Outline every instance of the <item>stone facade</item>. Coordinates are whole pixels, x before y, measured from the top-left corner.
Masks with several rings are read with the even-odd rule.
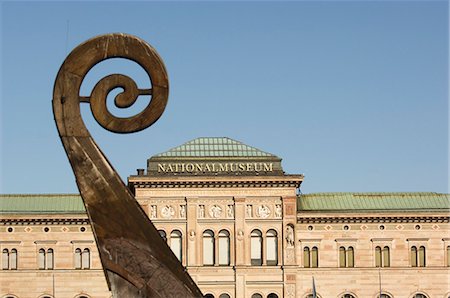
[[[414,297],[449,298],[450,249],[448,195],[428,194],[420,207],[412,206],[413,199],[403,209],[389,210],[379,207],[380,202],[395,199],[395,194],[366,195],[363,199],[377,200],[378,208],[351,210],[336,206],[336,201],[329,203],[335,207],[325,210],[321,206],[307,209],[302,202],[318,201],[321,195],[297,195],[303,179],[303,175],[287,175],[282,172],[281,160],[264,152],[234,149],[224,155],[224,143],[217,150],[210,138],[205,145],[209,153],[206,161],[179,148],[151,158],[146,173],[142,170],[128,179],[129,187],[144,210],[205,295],[218,298],[265,297],[308,297],[313,291],[313,282],[318,297],[371,298],[379,297],[380,287],[384,297],[409,298]],[[81,209],[32,212],[28,209],[8,211],[2,213],[0,229],[0,249],[3,253],[0,275],[0,297],[56,297],[61,298],[110,297],[88,218]],[[387,260],[383,259],[383,267],[377,267],[377,248],[388,251]],[[215,169],[226,168],[221,163],[236,163],[235,168],[228,166],[228,173],[215,173],[208,164],[216,163]],[[200,171],[187,174],[178,172],[189,162]],[[268,170],[260,174],[251,157],[257,155],[260,171]],[[167,166],[157,168],[159,162],[174,165],[171,172]],[[48,195],[27,196],[30,202]],[[444,207],[436,207],[433,202],[444,199]],[[44,269],[40,261],[42,251],[46,254]],[[46,260],[50,248],[54,261]],[[55,202],[67,199],[63,197],[53,196]],[[15,200],[14,195],[4,199]],[[412,257],[414,246],[418,251]],[[179,171],[174,171],[176,163]]]

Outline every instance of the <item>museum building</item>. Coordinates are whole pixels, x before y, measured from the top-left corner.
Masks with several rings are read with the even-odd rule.
[[[288,297],[311,298],[315,294],[323,298],[450,298],[450,240],[449,227],[450,195],[435,193],[326,193],[303,194],[299,191],[304,178],[301,174],[285,174],[279,157],[228,138],[198,138],[152,157],[147,160],[147,169],[138,169],[137,174],[128,177],[128,186],[167,244],[208,298],[267,298]],[[0,298],[109,298],[112,294],[108,290],[95,242],[81,197],[77,195],[36,194],[32,195],[0,195],[0,250],[2,254],[0,276]]]

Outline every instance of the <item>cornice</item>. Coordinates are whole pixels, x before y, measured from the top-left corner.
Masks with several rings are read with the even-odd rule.
[[[269,187],[286,187],[297,188],[303,180],[303,175],[293,175],[291,176],[281,176],[277,177],[273,176],[269,177],[265,176],[249,177],[240,176],[232,177],[203,177],[183,179],[182,177],[160,178],[162,177],[130,177],[128,183],[131,188],[139,189],[144,188],[228,188]]]
[[[352,216],[344,217],[303,217],[303,215],[297,217],[297,223],[316,223],[314,224],[323,223],[450,223],[450,217],[446,216],[434,216],[430,215],[410,216],[358,216],[350,217]]]

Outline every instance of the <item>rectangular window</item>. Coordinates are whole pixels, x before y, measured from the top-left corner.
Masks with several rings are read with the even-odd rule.
[[[251,264],[254,265],[259,266],[257,265],[262,265],[262,253],[261,255],[262,249],[262,237],[252,237],[251,240]]]
[[[273,266],[277,265],[277,238],[275,237],[267,237],[267,265],[269,265]]]
[[[230,241],[229,237],[220,237],[220,233],[219,235],[219,265],[230,265],[230,253],[229,248],[230,250],[230,245],[229,241]]]
[[[212,237],[204,237],[203,240],[203,264],[206,265],[210,265],[210,266],[214,265],[214,238]]]

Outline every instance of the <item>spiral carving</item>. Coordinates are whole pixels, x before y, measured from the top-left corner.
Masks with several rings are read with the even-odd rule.
[[[68,56],[60,68],[55,83],[53,95],[53,108],[55,120],[60,137],[76,178],[76,182],[88,214],[107,281],[114,298],[121,297],[135,298],[156,297],[202,297],[202,293],[167,245],[129,190],[90,135],[83,122],[80,111],[80,103],[89,103],[94,117],[101,126],[110,131],[120,133],[128,133],[145,129],[154,123],[162,114],[167,103],[168,93],[168,78],[163,62],[154,49],[144,41],[134,36],[123,34],[109,34],[93,38],[75,48]],[[88,97],[80,96],[80,87],[84,78],[90,69],[99,62],[111,58],[125,58],[136,62],[144,69],[151,81],[151,89],[140,89],[131,78],[120,74],[113,74],[105,77],[96,84]],[[151,100],[145,109],[136,115],[126,118],[117,117],[109,112],[106,103],[108,94],[115,88],[123,88],[122,92],[115,97],[115,105],[120,108],[127,108],[134,104],[140,95],[151,95]]]
[[[73,106],[78,102],[89,102],[95,119],[101,126],[110,131],[120,133],[129,133],[143,130],[151,125],[160,118],[166,106],[168,97],[168,79],[166,70],[161,59],[155,50],[144,41],[134,36],[123,34],[109,34],[93,38],[80,45],[69,54],[60,69],[55,83],[54,100],[59,100],[63,103],[68,100],[73,101],[70,105],[71,111],[64,109],[66,117],[70,114],[70,119],[75,121],[75,113],[79,113],[79,109]],[[138,63],[148,75],[152,89],[139,89],[130,77],[119,74],[110,75],[102,79],[96,84],[89,97],[80,96],[79,92],[82,81],[91,68],[100,62],[112,58],[124,58]],[[116,117],[107,110],[106,102],[108,93],[119,86],[125,90],[115,98],[116,106],[122,108],[130,107],[140,95],[151,95],[151,100],[146,108],[138,114],[127,118]]]

